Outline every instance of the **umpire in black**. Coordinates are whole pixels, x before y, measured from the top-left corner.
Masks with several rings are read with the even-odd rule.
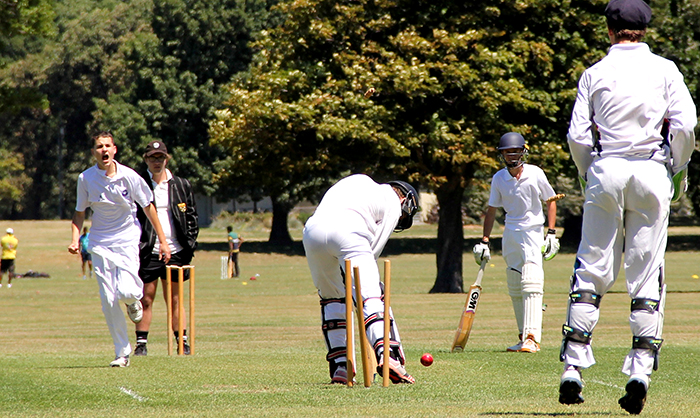
[[[154,203],[172,255],[168,265],[186,265],[190,264],[197,246],[197,239],[199,231],[197,210],[191,184],[188,180],[173,175],[166,167],[171,157],[167,151],[166,145],[160,140],[149,142],[143,155],[147,170],[141,174],[154,193]],[[150,222],[147,222],[144,212],[139,208],[137,216],[142,226],[142,234],[140,240],[140,264],[139,275],[144,283],[143,310],[143,320],[136,325],[136,347],[133,355],[147,355],[147,341],[152,315],[152,307],[155,297],[159,277],[163,282],[163,295],[167,298],[165,290],[166,265],[160,258],[159,249],[161,245]],[[176,342],[179,338],[179,300],[177,292],[172,293],[172,307],[173,325]],[[184,355],[190,354],[186,330],[183,330]],[[185,280],[189,280],[189,271],[185,271]],[[173,275],[172,281],[177,281],[177,275]]]

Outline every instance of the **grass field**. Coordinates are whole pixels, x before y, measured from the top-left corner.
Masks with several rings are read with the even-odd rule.
[[[517,334],[505,283],[504,263],[498,254],[486,270],[481,303],[466,352],[452,355],[449,350],[465,298],[465,294],[427,294],[435,279],[435,255],[426,251],[392,255],[392,303],[407,354],[409,371],[418,383],[382,388],[379,378],[370,390],[359,384],[352,389],[330,384],[320,324],[320,307],[303,256],[279,253],[251,240],[243,248],[241,279],[220,280],[220,257],[225,250],[223,229],[202,229],[202,251],[197,252],[197,320],[196,355],[186,357],[166,356],[165,308],[161,297],[156,301],[147,357],[135,357],[129,369],[108,368],[114,349],[104,321],[95,280],[82,280],[79,258],[66,252],[70,237],[70,221],[2,222],[0,231],[11,225],[20,241],[16,272],[32,270],[50,273],[51,279],[16,279],[13,288],[0,287],[0,416],[5,417],[233,417],[507,417],[628,416],[617,404],[627,379],[619,370],[632,341],[628,324],[629,302],[622,279],[603,300],[601,320],[593,335],[597,365],[584,373],[586,403],[568,408],[556,402],[561,365],[558,359],[573,254],[561,254],[545,264],[546,284],[543,349],[537,354],[506,353],[504,349],[515,342]],[[660,370],[654,374],[644,417],[700,417],[700,324],[698,294],[700,290],[700,252],[671,252],[667,254],[667,280],[669,287]],[[464,255],[465,286],[473,282],[477,269],[469,252]],[[411,234],[394,235],[393,240],[436,236],[433,227],[420,227]],[[436,362],[430,367],[420,366],[419,358],[425,351],[433,354]],[[700,229],[678,229],[674,233],[696,237]],[[133,324],[129,323],[133,345]],[[247,278],[260,274],[254,282]]]

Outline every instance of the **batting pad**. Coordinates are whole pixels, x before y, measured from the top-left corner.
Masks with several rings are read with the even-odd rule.
[[[543,315],[542,310],[544,274],[541,266],[533,263],[524,263],[522,275],[522,293],[524,318],[523,323],[523,336],[525,337],[530,334],[534,336],[536,342],[540,342],[542,331],[542,323]]]
[[[508,291],[511,298],[519,334],[523,334],[524,318],[523,296],[522,291],[521,275],[520,272],[511,268],[507,268],[506,271]]]

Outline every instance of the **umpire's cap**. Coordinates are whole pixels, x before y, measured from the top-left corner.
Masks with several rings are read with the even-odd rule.
[[[515,132],[510,132],[505,134],[500,138],[499,143],[498,150],[510,149],[519,148],[525,148],[526,146],[524,137],[520,134]]]
[[[608,4],[605,10],[605,14],[608,26],[613,29],[620,30],[626,29],[633,30],[645,30],[652,17],[652,11],[649,5],[642,0],[611,0]]]
[[[400,190],[406,198],[402,204],[401,208],[402,212],[402,216],[399,220],[394,230],[399,232],[409,228],[412,226],[413,216],[415,215],[419,208],[418,194],[416,190],[413,186],[406,182],[398,180],[389,181],[388,184]]]

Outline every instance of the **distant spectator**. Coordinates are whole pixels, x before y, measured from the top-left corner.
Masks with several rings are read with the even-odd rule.
[[[243,238],[233,231],[232,225],[227,227],[228,237],[229,251],[228,274],[229,278],[235,277],[239,277],[240,271],[238,257],[240,251],[240,247],[243,241]]]
[[[79,242],[79,246],[81,258],[82,271],[83,275],[83,280],[86,280],[86,265],[87,267],[87,273],[90,278],[92,277],[92,255],[88,252],[89,242],[89,233],[88,227],[83,227],[83,233],[80,237]]]
[[[7,234],[1,239],[2,251],[2,258],[0,266],[0,288],[2,285],[2,277],[7,271],[8,275],[8,288],[12,288],[12,279],[14,278],[16,251],[18,244],[18,239],[14,236],[14,232],[12,228],[8,228],[6,231]]]

